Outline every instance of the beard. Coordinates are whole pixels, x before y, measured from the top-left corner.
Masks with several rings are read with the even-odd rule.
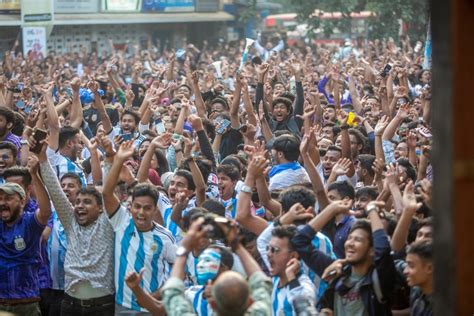
[[[4,221],[6,224],[10,224],[15,222],[20,216],[20,215],[22,208],[21,206],[17,206],[16,208],[11,211],[11,215],[10,218]]]

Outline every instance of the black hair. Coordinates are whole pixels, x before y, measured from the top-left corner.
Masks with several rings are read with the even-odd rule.
[[[408,159],[404,158],[399,158],[397,161],[397,163],[401,166],[405,167],[408,178],[412,180],[413,182],[416,181],[417,175],[416,171],[414,167]]]
[[[152,198],[154,205],[157,205],[158,201],[159,193],[157,189],[153,185],[146,183],[136,185],[133,189],[132,197],[132,201],[136,198],[146,196]]]
[[[280,96],[281,98],[285,98],[291,100],[289,101],[294,102],[295,98],[295,95],[289,92],[285,92],[287,91],[283,92]]]
[[[374,155],[364,154],[360,154],[357,158],[357,159],[359,162],[361,169],[363,169],[367,171],[370,176],[372,176],[374,175],[374,171],[372,168],[373,164],[375,160],[375,156]]]
[[[229,165],[233,166],[238,169],[239,173],[240,174],[241,174],[244,168],[244,167],[241,160],[236,156],[238,155],[229,155],[221,161],[220,166],[225,165]]]
[[[228,267],[230,271],[232,268],[234,263],[234,259],[231,251],[224,247],[216,244],[213,244],[208,246],[208,248],[209,250],[209,248],[218,250],[221,256],[221,264],[222,264],[227,267]]]
[[[193,90],[192,89],[189,85],[185,84],[182,84],[178,86],[177,89],[181,88],[182,87],[186,87],[190,92],[191,94]]]
[[[25,186],[29,186],[32,182],[32,177],[28,169],[29,168],[18,166],[12,166],[4,171],[2,175],[4,179],[10,178],[8,177],[21,176],[22,178],[22,182]]]
[[[348,197],[348,198],[353,200],[355,196],[355,192],[354,188],[349,182],[345,181],[338,181],[330,184],[327,189],[327,193],[333,190],[337,191],[338,193],[341,197],[341,199]]]
[[[329,151],[336,151],[340,153],[342,156],[342,149],[339,147],[334,145],[330,145],[327,149],[326,151],[328,152]]]
[[[208,119],[203,119],[202,122],[204,128],[209,138],[212,140],[215,138],[216,134],[215,130],[215,126],[214,126],[213,122]]]
[[[17,156],[18,149],[14,144],[8,141],[1,141],[0,144],[0,149],[7,149],[11,151],[14,158],[15,160]]]
[[[102,194],[97,189],[95,186],[89,185],[83,188],[82,188],[79,194],[85,194],[94,196],[98,205],[99,205],[101,209],[103,205]]]
[[[354,136],[357,140],[358,144],[362,145],[360,152],[363,152],[366,147],[367,138],[358,130],[353,128],[350,128],[348,131],[349,134]]]
[[[61,183],[64,179],[69,178],[71,178],[75,180],[80,188],[81,186],[82,188],[82,181],[79,175],[75,173],[71,172],[70,172],[63,174],[63,175],[60,179]]]
[[[369,242],[371,247],[373,246],[372,231],[371,225],[369,221],[364,219],[360,219],[362,220],[358,220],[354,223],[349,231],[349,235],[357,229],[360,229],[366,231],[369,236]]]
[[[240,180],[241,176],[239,170],[232,164],[222,164],[218,166],[217,170],[217,174],[222,173],[228,177],[233,181],[237,181]]]
[[[225,109],[229,109],[229,106],[227,100],[223,99],[225,98],[219,97],[214,97],[216,98],[212,99],[210,103],[212,104],[217,103],[219,103],[223,105]]]
[[[273,108],[277,106],[276,105],[281,103],[284,104],[290,114],[292,110],[292,102],[289,98],[285,97],[276,97],[272,102],[272,106]]]
[[[21,137],[23,133],[25,124],[25,120],[21,114],[17,112],[14,112],[15,119],[13,125],[11,129],[11,133],[13,134]]]
[[[423,227],[427,226],[428,227],[433,228],[433,221],[432,217],[428,217],[423,219],[418,222],[418,226],[417,228],[418,230],[422,228]]]
[[[355,197],[356,199],[361,197],[363,196],[367,196],[372,200],[376,200],[377,196],[378,198],[378,193],[376,188],[375,187],[365,186],[366,187],[362,187],[356,190]]]
[[[305,208],[314,207],[316,201],[316,197],[313,191],[305,187],[301,186],[295,186],[284,190],[279,194],[279,198],[282,208],[282,213],[287,213],[294,204],[299,203]]]
[[[199,159],[194,159],[202,175],[204,180],[207,181],[208,177],[212,170],[213,166],[213,165],[211,161],[200,156]],[[182,161],[179,167],[179,169],[190,171],[189,162],[194,158],[190,157],[185,160]]]
[[[78,134],[80,133],[80,130],[77,128],[69,126],[65,126],[60,129],[59,134],[58,146],[60,149],[65,147],[67,142],[72,139]]]
[[[273,227],[272,234],[271,232],[272,237],[276,237],[282,239],[287,238],[288,240],[289,249],[293,251],[295,248],[294,244],[292,242],[293,237],[297,234],[297,229],[295,225],[284,225],[282,226],[278,226],[274,228]]]
[[[174,174],[174,176],[178,176],[186,178],[187,182],[188,182],[187,189],[190,190],[194,191],[196,188],[193,178],[192,173],[189,171],[185,169],[178,169]]]
[[[413,254],[419,256],[422,260],[427,261],[432,261],[433,259],[433,249],[432,242],[429,240],[422,240],[415,242],[408,246],[407,250],[407,254]]]
[[[217,215],[223,217],[225,217],[225,212],[226,210],[224,206],[220,201],[212,199],[207,199],[201,204],[201,208],[203,208],[207,210],[209,212]]]
[[[121,116],[121,120],[125,115],[131,115],[134,119],[137,127],[140,121],[140,116],[134,111],[127,109],[125,110],[124,110]]]
[[[14,112],[10,109],[6,107],[2,106],[0,106],[0,116],[4,116],[8,125],[9,122],[13,124],[15,120],[15,116]]]
[[[272,149],[283,153],[284,158],[289,161],[297,161],[300,154],[299,145],[300,147],[300,142],[295,136],[291,135],[283,135],[276,138],[273,143]]]
[[[210,212],[208,210],[202,207],[194,207],[185,214],[182,219],[183,224],[183,228],[186,232],[188,230],[192,222],[193,222],[199,218]]]

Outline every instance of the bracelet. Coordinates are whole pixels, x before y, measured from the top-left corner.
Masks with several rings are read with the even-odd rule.
[[[138,184],[138,180],[135,179],[133,182],[128,185],[129,188],[133,188],[134,187]]]
[[[282,226],[280,219],[280,217],[276,218],[273,222],[274,227],[281,226]]]

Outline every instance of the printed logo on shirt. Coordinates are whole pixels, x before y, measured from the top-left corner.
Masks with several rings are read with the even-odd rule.
[[[151,244],[150,248],[152,252],[153,252],[157,251],[158,247],[159,246],[155,243],[154,243],[152,244]]]
[[[21,251],[25,249],[26,248],[26,244],[22,236],[16,236],[14,240],[14,244],[15,248],[17,251]]]

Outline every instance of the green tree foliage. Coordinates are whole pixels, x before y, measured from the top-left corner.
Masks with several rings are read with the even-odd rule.
[[[392,37],[397,38],[400,26],[399,21],[400,19],[409,24],[408,33],[413,38],[419,38],[420,34],[425,34],[429,15],[428,4],[428,0],[421,0],[417,1],[411,0],[309,0],[287,0],[298,15],[298,19],[302,22],[308,23],[312,30],[318,28],[322,28],[326,33],[331,31],[335,26],[343,32],[348,32],[350,28],[350,12],[373,11],[376,15],[369,23],[370,28],[369,37],[374,38]],[[345,18],[337,21],[324,21],[312,16],[315,10],[319,10],[327,12],[341,12]]]

